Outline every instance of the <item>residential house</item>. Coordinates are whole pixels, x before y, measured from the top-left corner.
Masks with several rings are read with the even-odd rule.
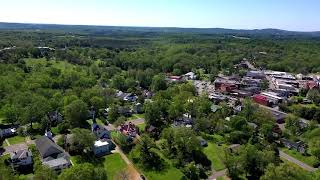
[[[239,144],[231,144],[228,148],[231,153],[233,153],[237,151],[238,151],[238,149],[242,146]]]
[[[119,91],[116,93],[116,97],[117,97],[125,101],[129,101],[132,102],[136,101],[138,97],[134,94],[132,93],[125,93],[121,91]]]
[[[193,117],[192,119],[191,115],[187,114],[183,114],[183,116],[175,120],[174,119],[173,126],[174,127],[178,127],[183,126],[188,127],[192,127],[193,123],[194,125]]]
[[[4,138],[12,136],[16,134],[16,129],[14,128],[8,128],[4,129],[0,129],[0,137]]]
[[[119,107],[118,108],[118,113],[122,115],[127,117],[132,115],[133,113],[132,109],[128,106],[121,106]]]
[[[139,114],[143,113],[143,105],[140,103],[136,103],[133,107],[133,112]]]
[[[235,68],[241,68],[248,69],[249,68],[246,62],[244,61],[242,61],[238,64],[234,65]]]
[[[27,166],[33,164],[32,155],[32,153],[27,149],[22,149],[24,150],[20,150],[13,152],[15,153],[12,153],[10,158],[11,162],[14,167]]]
[[[307,152],[306,147],[306,146],[302,141],[294,142],[284,138],[283,138],[279,140],[281,141],[280,142],[286,147],[290,149],[293,149],[301,153],[301,154],[305,154]]]
[[[94,142],[93,151],[94,155],[99,157],[110,153],[113,148],[113,144],[110,139],[106,140],[98,140]]]
[[[132,137],[136,137],[137,133],[138,134],[136,126],[131,122],[125,124],[121,124],[119,128],[118,129],[121,133],[125,135],[134,138]]]
[[[38,150],[42,160],[42,164],[49,167],[50,169],[55,170],[61,170],[67,168],[71,166],[71,163],[69,159],[70,158],[68,154],[62,148],[56,144],[46,136],[41,136],[43,137],[39,138],[35,141],[36,147]]]
[[[124,101],[128,101],[133,102],[137,100],[138,98],[139,97],[132,93],[126,93],[126,94],[123,99]]]
[[[110,139],[110,133],[106,128],[102,127],[101,128],[98,124],[94,123],[92,125],[92,133],[96,136],[98,140],[103,139]]]
[[[57,111],[53,111],[51,112],[50,112],[47,114],[48,118],[51,123],[51,125],[56,125],[62,122],[63,122],[63,118],[62,114],[61,114]]]
[[[183,77],[187,80],[195,80],[196,78],[196,74],[193,72],[189,72],[183,75]]]
[[[150,127],[146,127],[146,132],[150,134],[150,135],[154,137],[155,136],[159,136],[161,132],[159,129],[152,125],[148,126]]]
[[[150,91],[146,90],[144,90],[143,93],[143,97],[146,99],[151,99],[154,94]]]
[[[168,78],[167,76],[167,81],[172,82],[182,82],[183,81],[183,77],[181,76],[169,76]]]

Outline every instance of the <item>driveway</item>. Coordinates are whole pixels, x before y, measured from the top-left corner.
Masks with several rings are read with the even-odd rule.
[[[140,180],[141,178],[140,179],[140,174],[134,166],[133,164],[123,152],[119,146],[114,142],[113,142],[116,146],[115,150],[111,152],[115,153],[119,153],[121,157],[125,162],[127,165],[128,166],[127,171],[129,173],[130,179],[135,180]]]
[[[136,125],[144,124],[145,123],[145,119],[143,118],[139,118],[137,119],[132,120],[128,121],[131,122]]]
[[[20,144],[9,145],[11,146],[4,147],[5,151],[4,154],[12,154],[17,151],[19,150],[28,149],[28,147],[27,143],[18,143]]]
[[[216,180],[218,177],[225,176],[227,172],[227,169],[225,169],[223,170],[214,172],[211,176],[208,177],[208,180]]]
[[[317,169],[318,168],[314,168],[302,162],[287,154],[280,150],[279,149],[279,153],[280,157],[285,159],[297,165],[306,170],[310,172],[316,171]]]

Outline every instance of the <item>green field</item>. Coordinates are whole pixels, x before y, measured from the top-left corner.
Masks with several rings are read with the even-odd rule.
[[[121,171],[125,170],[127,167],[126,163],[124,161],[121,157],[120,154],[116,153],[114,154],[108,155],[103,158],[105,158],[104,163],[104,167],[107,173],[108,177],[110,177],[110,179],[115,179],[116,175]]]
[[[145,176],[150,180],[164,180],[162,179],[169,180],[179,180],[184,176],[182,172],[178,169],[173,166],[171,161],[164,156],[161,152],[157,150],[158,154],[164,159],[166,165],[164,169],[160,171],[144,170],[141,166],[141,164],[135,164],[135,167],[139,167],[139,170],[142,171]],[[135,154],[132,150],[131,154],[127,157],[133,162],[132,159],[132,155]]]
[[[4,123],[2,121],[5,119],[2,117],[0,117],[0,124]]]
[[[9,140],[10,145],[17,144],[25,142],[25,137],[19,136],[15,136],[13,137],[7,138],[8,142]]]
[[[222,160],[224,152],[222,146],[217,146],[219,145],[209,142],[208,141],[208,145],[205,149],[204,147],[204,152],[207,156],[209,160],[210,160],[212,164],[212,168],[217,171],[224,169],[225,169],[225,167]]]
[[[179,170],[177,168],[171,167],[164,170],[159,172],[160,171],[144,171],[144,173],[148,179],[153,180],[177,180],[181,179],[182,176],[183,178],[183,173]]]
[[[52,133],[56,135],[59,134],[57,125],[56,127],[52,127],[51,130]]]
[[[142,124],[136,125],[138,126],[140,131],[144,131],[146,126],[146,124],[144,123]]]
[[[127,119],[130,120],[131,120],[143,118],[145,117],[144,114],[133,114],[132,116]]]
[[[319,161],[315,158],[317,157],[311,156],[305,156],[298,152],[294,150],[291,150],[286,148],[282,148],[281,150],[291,156],[311,166],[312,166],[318,162]]]
[[[102,120],[97,118],[96,120],[97,124],[103,126],[101,125],[105,125],[104,124]],[[92,119],[88,120],[87,121],[91,126],[93,124]]]
[[[283,158],[280,159],[282,160],[284,164],[287,164],[293,167],[300,169],[304,171],[307,171],[296,164],[287,160]]]
[[[126,163],[124,161],[118,153],[113,154],[107,155],[98,159],[101,163],[92,163],[96,166],[103,166],[107,174],[109,180],[110,179],[115,179],[116,175],[121,171],[125,170],[127,167]],[[82,161],[81,157],[77,156],[72,156],[71,159],[72,163],[76,166],[76,165],[81,163],[85,161]]]
[[[47,63],[53,67],[57,68],[63,71],[67,69],[70,70],[70,69],[74,69],[76,66],[69,63],[65,61],[58,61],[52,60],[48,61],[44,58],[34,59],[36,58],[26,58],[25,61],[27,66],[36,67],[38,65],[46,65]]]

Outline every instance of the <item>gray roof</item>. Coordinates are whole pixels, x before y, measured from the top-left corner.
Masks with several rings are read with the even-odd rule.
[[[35,142],[37,148],[42,158],[45,158],[52,155],[56,155],[62,153],[64,153],[64,150],[47,137],[46,136],[42,136],[42,137],[37,139]]]
[[[60,165],[69,164],[70,164],[70,162],[67,158],[63,157],[61,157],[57,159],[53,159],[48,161],[44,161],[43,164],[49,166],[50,168],[59,167]]]
[[[18,159],[25,158],[33,155],[32,154],[32,153],[26,149],[22,150],[19,150],[13,154],[12,153],[11,159]]]

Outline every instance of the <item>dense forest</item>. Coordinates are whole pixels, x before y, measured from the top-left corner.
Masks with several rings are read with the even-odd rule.
[[[104,66],[114,66],[126,69],[139,69],[144,70],[150,68],[156,71],[169,72],[175,71],[175,74],[181,74],[189,71],[193,69],[203,68],[207,74],[215,71],[230,68],[236,63],[246,58],[255,63],[262,68],[300,73],[310,73],[319,72],[320,59],[319,50],[320,45],[318,37],[312,35],[312,33],[301,33],[294,36],[289,33],[278,33],[278,31],[265,30],[267,33],[253,33],[256,31],[243,31],[238,37],[236,32],[226,30],[224,31],[214,31],[206,33],[196,33],[182,29],[177,28],[170,33],[165,33],[165,30],[148,28],[112,27],[107,28],[99,27],[74,26],[34,25],[24,26],[20,25],[21,30],[11,30],[9,25],[3,24],[8,29],[3,28],[0,32],[0,48],[16,47],[15,48],[3,51],[0,51],[0,59],[5,63],[11,63],[16,62],[20,59],[29,57],[33,58],[46,57],[47,59],[54,58],[58,60],[66,60],[71,63],[76,64],[83,64],[90,65],[94,61],[98,59],[104,63]],[[44,52],[36,47],[47,47],[54,48],[55,52]]]

